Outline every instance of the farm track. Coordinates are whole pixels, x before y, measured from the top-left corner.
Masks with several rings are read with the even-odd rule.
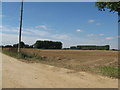
[[[75,73],[74,71],[62,68],[60,68],[52,66],[42,64],[38,63],[26,63],[19,61],[16,59],[3,54],[2,55],[3,64],[2,73],[3,73],[2,80],[3,78],[2,87],[5,88],[117,88],[118,86],[118,81],[117,79],[113,79],[106,77],[105,77],[98,75],[91,74],[84,72],[79,72]],[[1,56],[1,52],[0,54]]]

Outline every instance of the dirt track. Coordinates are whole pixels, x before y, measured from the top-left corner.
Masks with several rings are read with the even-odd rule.
[[[3,78],[2,76],[3,82],[2,87],[5,88],[116,88],[118,87],[118,83],[117,79],[113,79],[97,75],[93,75],[88,73],[83,72],[75,73],[72,71],[66,69],[60,68],[55,67],[38,63],[30,63],[30,64],[19,61],[18,60],[8,56],[4,55],[2,55],[3,59]]]

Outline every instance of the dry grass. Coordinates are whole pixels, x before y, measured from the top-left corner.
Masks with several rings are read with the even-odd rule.
[[[101,73],[108,76],[113,77],[111,76],[116,77],[117,77],[118,73],[117,70],[118,72],[118,51],[114,51],[98,50],[50,50],[34,49],[22,49],[22,53],[26,54],[27,56],[32,55],[36,57],[33,58],[26,58],[28,59],[27,61],[23,60],[21,61],[30,62],[40,62],[42,63],[51,65],[59,67],[71,69],[77,71],[83,71],[95,73]],[[40,60],[35,60],[34,58],[37,57],[41,57],[36,59],[38,59]],[[10,49],[9,49],[11,51],[15,51]],[[44,58],[45,59],[40,59],[42,58]]]
[[[49,50],[33,49],[22,49],[22,52],[31,54],[35,54],[39,55],[43,57],[47,57],[48,61],[55,63],[57,63],[61,65],[62,64],[69,66],[73,66],[74,68],[74,65],[78,67],[79,66],[88,66],[92,67],[97,66],[111,66],[118,67],[118,51],[110,51],[100,50],[102,51],[98,50]]]

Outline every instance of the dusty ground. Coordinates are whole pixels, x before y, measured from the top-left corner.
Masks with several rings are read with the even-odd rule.
[[[52,64],[56,66],[63,67],[71,69],[74,69],[79,70],[79,69],[84,67],[85,68],[90,67],[92,68],[100,66],[112,66],[117,67],[118,65],[118,51],[114,51],[98,50],[49,50],[33,49],[22,49],[23,52],[30,54],[30,53],[34,53],[47,58],[48,62],[48,64]]]
[[[19,61],[16,59],[3,54],[2,56],[3,58],[3,77],[2,75],[3,82],[2,87],[5,88],[117,88],[118,86],[118,81],[117,79],[113,79],[106,77],[101,76],[87,73],[83,72],[79,72],[75,73],[73,71],[61,68],[59,68],[51,66],[38,63],[26,63]]]

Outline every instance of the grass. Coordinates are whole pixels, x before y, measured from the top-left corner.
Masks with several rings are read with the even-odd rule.
[[[14,51],[10,50],[3,49],[2,52],[2,53],[6,54],[10,56],[21,60],[21,58],[23,62],[24,61],[28,62],[28,63],[32,61],[33,62],[37,62],[35,61],[40,62],[46,64],[47,64],[59,67],[70,69],[77,71],[85,71],[99,74],[103,74],[102,75],[114,78],[120,78],[120,67],[105,66],[93,67],[92,68],[87,66],[73,65],[68,65],[64,63],[56,62],[54,62],[50,60],[46,57],[41,57],[41,56],[34,53],[30,54],[31,53],[26,53],[20,52],[22,53],[17,53],[17,51],[13,50]]]
[[[3,48],[2,53],[3,53],[10,56],[15,58],[19,58],[20,54],[19,56],[17,52],[10,51],[8,50],[4,50]]]
[[[108,76],[114,78],[120,78],[120,67],[116,67],[106,66],[101,66],[103,67],[98,67],[99,70],[102,75]]]
[[[43,57],[42,57],[36,54],[30,54],[21,52],[19,53],[16,51],[4,50],[3,48],[2,53],[3,53],[12,57],[19,59],[30,60],[28,61],[33,60],[35,61],[36,60],[45,60],[47,58]]]

